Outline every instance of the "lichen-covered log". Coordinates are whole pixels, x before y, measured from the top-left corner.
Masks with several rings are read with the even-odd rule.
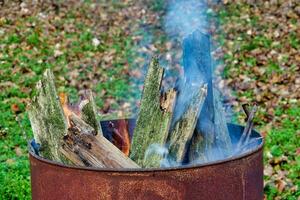
[[[29,119],[30,119],[34,137],[37,143],[41,144],[40,154],[45,158],[61,162],[67,162],[62,154],[59,150],[59,147],[61,144],[63,136],[67,134],[67,124],[56,90],[54,82],[54,75],[48,68],[44,74],[42,78],[37,85],[37,95],[33,99],[28,109]]]
[[[86,90],[83,95],[82,98],[82,100],[79,106],[81,111],[81,117],[83,120],[84,121],[91,126],[96,130],[96,134],[103,135],[100,125],[100,119],[96,109],[96,105],[94,101],[93,94],[91,90]]]
[[[188,87],[180,94],[178,98],[186,98],[187,104],[181,108],[175,108],[178,109],[184,109],[183,113],[176,122],[172,123],[174,126],[169,134],[167,143],[169,144],[169,156],[178,163],[182,163],[185,157],[187,152],[188,146],[193,135],[195,129],[199,114],[202,108],[204,100],[205,100],[207,92],[207,84],[202,86],[194,86]],[[181,103],[179,106],[182,107]]]
[[[140,111],[138,116],[133,138],[131,149],[130,157],[138,164],[143,167],[159,167],[163,156],[158,153],[153,153],[149,156],[145,157],[148,148],[152,145],[158,145],[163,148],[167,138],[169,130],[174,106],[176,98],[176,93],[173,89],[161,95],[161,84],[164,70],[159,65],[158,61],[155,57],[151,63],[149,67],[147,75],[145,80],[143,93],[141,101]]]
[[[64,142],[60,149],[61,152],[74,164],[78,166],[102,167],[111,168],[139,168],[139,166],[129,158],[123,154],[120,150],[105,138],[101,135],[94,136],[95,130],[90,125],[86,123],[76,115],[73,114],[69,117],[71,126],[68,130],[68,134],[64,138]]]
[[[224,107],[223,107],[221,99],[221,95],[219,91],[218,90],[214,88],[213,90],[214,94],[214,114],[215,136],[215,145],[219,150],[220,155],[224,156],[222,157],[227,157],[232,155],[232,145],[230,136],[227,124]]]

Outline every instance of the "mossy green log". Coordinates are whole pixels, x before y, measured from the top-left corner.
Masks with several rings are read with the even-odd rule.
[[[83,95],[82,97],[83,99],[83,103],[81,107],[82,117],[83,121],[90,125],[92,127],[93,127],[97,134],[102,136],[103,135],[102,130],[100,126],[100,117],[98,113],[97,112],[96,105],[94,99],[93,94],[91,90],[86,90]]]
[[[29,106],[28,111],[29,117],[36,142],[40,144],[41,148],[40,153],[42,157],[56,161],[61,162],[67,163],[66,159],[59,150],[59,147],[61,144],[63,136],[67,134],[67,122],[63,112],[55,86],[54,80],[54,76],[50,69],[47,69],[44,73],[42,78],[37,84],[37,94],[32,100]]]
[[[157,145],[163,148],[165,144],[168,134],[172,117],[173,109],[175,103],[176,97],[176,93],[173,89],[161,95],[161,83],[163,78],[164,70],[159,65],[157,58],[153,58],[148,70],[148,72],[145,80],[143,92],[140,109],[134,133],[131,149],[130,157],[139,165],[146,168],[153,167],[160,167],[160,163],[164,155],[160,155],[157,151],[153,153],[150,151],[151,145]]]

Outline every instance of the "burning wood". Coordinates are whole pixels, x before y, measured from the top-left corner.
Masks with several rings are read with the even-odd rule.
[[[130,148],[130,142],[129,131],[128,131],[129,129],[127,121],[123,119],[120,120],[115,123],[117,124],[110,122],[110,128],[111,128],[113,133],[112,136],[112,143],[116,146],[127,156],[129,156]],[[116,128],[117,127],[119,128]]]
[[[68,135],[65,136],[63,145],[61,146],[61,150],[66,157],[72,161],[72,163],[78,166],[91,166],[96,167],[119,168],[138,168],[140,167],[125,155],[115,146],[101,135],[94,136],[96,133],[93,127],[92,127],[86,123],[76,115],[71,115],[69,119],[71,124],[68,130]]]

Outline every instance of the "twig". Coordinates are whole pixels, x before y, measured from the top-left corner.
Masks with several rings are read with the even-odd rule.
[[[243,144],[243,146],[241,146],[239,151],[237,153],[243,152],[244,149],[250,145],[251,145],[259,140],[263,139],[263,137],[256,137],[258,138],[254,138],[247,143]]]
[[[247,121],[250,114],[249,109],[249,104],[244,104],[242,105],[243,111],[244,111],[246,115],[246,119],[245,120]]]

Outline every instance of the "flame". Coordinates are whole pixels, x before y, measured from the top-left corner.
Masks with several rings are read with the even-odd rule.
[[[119,120],[115,122],[110,124],[113,129],[112,142],[115,146],[116,146],[127,156],[129,156],[130,148],[130,144],[129,131],[127,120],[122,119],[124,120]]]
[[[69,120],[71,115],[73,114],[77,114],[75,115],[80,116],[80,114],[79,107],[77,106],[73,106],[69,104],[69,102],[68,97],[66,93],[59,93],[59,99],[62,106],[63,112],[65,116],[66,117],[68,122],[68,126],[71,127],[70,120]]]
[[[127,156],[129,156],[130,146],[129,130],[127,120],[119,120],[113,123],[111,122],[110,126],[112,129],[113,134],[112,135],[112,143],[119,149]],[[59,99],[62,106],[63,112],[64,114],[67,119],[69,129],[72,125],[70,122],[70,117],[73,113],[74,114],[78,116],[81,117],[81,109],[87,102],[88,104],[88,100],[83,98],[80,102],[72,106],[69,102],[67,94],[63,93],[59,93]]]

